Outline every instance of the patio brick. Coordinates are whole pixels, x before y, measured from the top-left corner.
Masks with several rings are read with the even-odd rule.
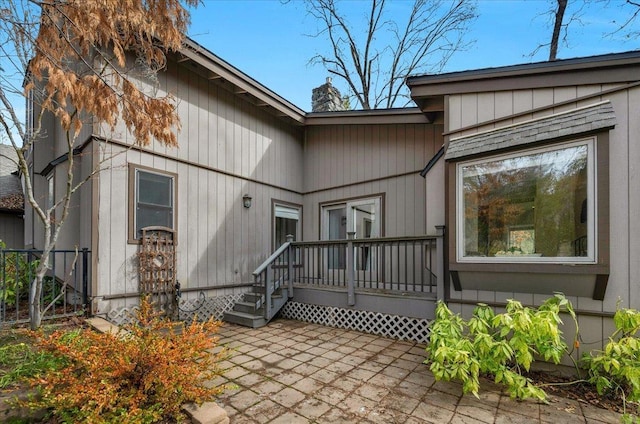
[[[332,424],[337,423],[361,424],[382,423],[447,423],[470,424],[487,423],[504,424],[553,423],[618,423],[621,415],[562,398],[552,397],[550,405],[541,405],[531,400],[516,402],[503,393],[503,387],[483,378],[478,399],[470,395],[463,396],[461,383],[436,381],[424,362],[424,346],[404,341],[399,341],[352,331],[281,319],[273,322],[259,330],[238,331],[240,327],[226,324],[221,330],[221,342],[236,344],[234,355],[225,362],[226,373],[219,381],[227,379],[237,387],[226,391],[218,399],[218,403],[224,408],[232,423]]]

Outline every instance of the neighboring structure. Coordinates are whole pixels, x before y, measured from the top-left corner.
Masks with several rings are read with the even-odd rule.
[[[17,155],[12,146],[0,144],[0,238],[8,248],[24,248],[24,223],[23,219],[24,207],[24,198],[20,178],[18,174]]]
[[[93,250],[92,293],[95,312],[117,320],[120,313],[138,302],[137,254],[141,227],[163,225],[177,231],[177,276],[183,292],[183,309],[199,308],[203,296],[216,304],[210,308],[228,310],[253,284],[252,272],[291,234],[299,242],[291,269],[300,284],[283,313],[299,318],[340,325],[337,316],[366,328],[397,315],[407,315],[406,326],[416,333],[432,315],[436,297],[444,298],[454,309],[467,313],[477,301],[499,306],[512,297],[536,305],[557,290],[563,290],[579,309],[584,339],[601,341],[620,298],[623,306],[640,307],[637,291],[640,248],[640,196],[636,166],[640,159],[640,89],[640,52],[411,78],[407,81],[418,108],[306,113],[190,40],[181,52],[170,58],[159,90],[176,94],[182,126],[177,150],[153,144],[148,148],[130,148],[131,135],[122,127],[112,133],[92,132],[87,124],[77,154],[79,172],[85,175],[109,152],[111,166],[80,191],[59,247],[86,246]],[[57,186],[56,174],[65,170],[54,149],[35,151],[32,158],[39,190]],[[336,300],[351,269],[357,282],[356,292]],[[341,241],[353,232],[357,255],[350,260]],[[37,233],[27,212],[27,245],[38,247]],[[435,227],[446,225],[445,249],[436,250]],[[58,134],[57,124],[51,120],[49,134]]]

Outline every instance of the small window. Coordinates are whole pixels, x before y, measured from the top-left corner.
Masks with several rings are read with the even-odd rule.
[[[497,262],[524,262],[594,263],[596,258],[595,203],[595,143],[592,139],[547,148],[523,151],[512,154],[459,163],[457,167],[458,200],[457,204],[458,230],[457,255],[460,262],[492,261]]]
[[[175,217],[175,174],[169,174],[143,168],[130,166],[130,186],[132,190],[130,194],[130,222],[131,230],[130,239],[138,240],[142,233],[142,228],[153,226],[161,226],[174,229]]]

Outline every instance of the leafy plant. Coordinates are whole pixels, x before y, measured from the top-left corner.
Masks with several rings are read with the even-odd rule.
[[[640,329],[640,312],[636,310],[619,308],[614,316],[615,331],[610,338],[603,351],[593,351],[589,354],[585,354],[582,359],[588,370],[589,381],[595,385],[599,394],[611,393],[622,397],[625,405],[625,413],[623,417],[623,422],[640,422],[637,417],[632,417],[626,410],[626,401],[640,402],[640,341],[637,336]]]
[[[59,368],[62,364],[60,359],[47,352],[38,351],[32,345],[28,337],[20,337],[13,334],[3,336],[0,340],[2,344],[0,348],[0,389],[5,389],[13,385],[18,383],[25,378],[33,377],[41,374],[47,371]]]
[[[0,271],[0,301],[8,306],[15,306],[19,301],[28,299],[29,285],[35,275],[35,271],[40,261],[36,259],[29,261],[25,254],[18,252],[3,252],[0,258],[2,259]],[[6,244],[0,240],[0,250],[4,251]]]
[[[501,383],[505,385],[511,397],[520,399],[527,398],[545,399],[547,394],[521,373],[528,371],[536,356],[558,364],[563,355],[568,352],[568,348],[562,337],[560,311],[567,311],[577,325],[575,313],[569,301],[562,294],[557,294],[535,309],[524,307],[519,301],[509,300],[506,306],[506,313],[495,314],[492,308],[484,304],[479,304],[475,309],[472,317],[467,322],[457,314],[453,314],[443,302],[439,302],[436,308],[436,318],[430,329],[430,342],[426,349],[428,354],[427,362],[437,380],[448,380],[456,379],[462,382],[464,393],[471,393],[478,397],[480,373],[493,375],[496,383]]]
[[[40,389],[41,399],[32,401],[31,408],[49,408],[53,416],[64,422],[121,423],[149,423],[167,419],[181,419],[181,406],[188,402],[200,403],[213,398],[222,392],[224,387],[212,387],[208,383],[220,373],[218,364],[226,354],[224,350],[214,355],[208,351],[217,344],[218,339],[215,335],[220,325],[218,321],[193,322],[189,325],[162,320],[145,297],[141,304],[134,321],[117,334],[80,330],[72,332],[56,332],[38,342],[44,350],[66,360],[66,366],[32,380],[32,384]]]

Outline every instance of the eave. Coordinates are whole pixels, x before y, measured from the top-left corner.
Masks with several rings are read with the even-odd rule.
[[[296,125],[303,125],[305,121],[305,112],[231,65],[191,39],[186,39],[183,47],[177,55],[177,61],[184,66],[188,66],[208,79],[217,83],[236,95],[280,118]]]
[[[432,75],[415,76],[407,78],[407,84],[411,92],[411,96],[421,109],[426,111],[437,107],[446,95],[483,92],[491,92],[581,85],[627,83],[639,80],[640,58],[640,51],[628,52],[561,60],[473,70]]]
[[[306,114],[306,120],[305,125],[309,126],[332,125],[350,125],[385,124],[425,124],[434,123],[435,116],[423,113],[419,108],[415,107],[411,108],[384,109],[362,110],[337,111],[327,112],[314,112]]]

